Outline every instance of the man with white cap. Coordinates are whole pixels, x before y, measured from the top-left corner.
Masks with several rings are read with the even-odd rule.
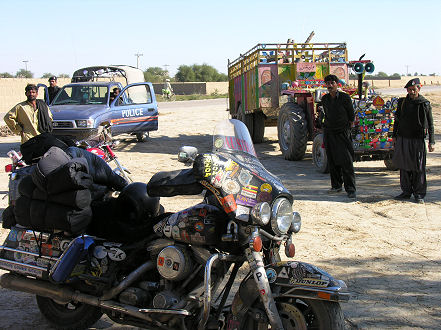
[[[400,170],[400,184],[402,193],[394,198],[400,200],[408,200],[413,193],[416,202],[423,204],[427,189],[426,172],[426,153],[425,138],[428,134],[428,148],[429,152],[433,152],[435,148],[433,117],[430,102],[420,94],[421,84],[419,78],[412,79],[403,87],[407,89],[407,96],[399,99],[395,116],[393,136],[395,146],[394,151],[393,162]]]

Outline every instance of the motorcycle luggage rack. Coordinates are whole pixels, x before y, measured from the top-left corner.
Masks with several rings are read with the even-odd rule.
[[[19,272],[20,273],[24,273],[38,277],[42,277],[44,273],[48,274],[50,269],[54,266],[49,263],[50,267],[43,267],[29,264],[13,260],[6,259],[4,258],[0,258],[0,268],[2,269]],[[38,258],[42,258],[51,261],[55,262],[59,259],[55,257],[46,256],[36,253],[28,251],[20,250],[4,246],[0,246],[0,252],[5,251],[14,252]]]

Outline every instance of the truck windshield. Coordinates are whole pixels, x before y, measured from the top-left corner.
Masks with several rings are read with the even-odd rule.
[[[108,96],[108,86],[80,86],[65,86],[57,95],[51,105],[79,104],[100,104],[104,105],[107,104]]]

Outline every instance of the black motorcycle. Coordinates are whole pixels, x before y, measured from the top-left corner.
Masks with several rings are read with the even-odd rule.
[[[345,283],[315,266],[299,261],[290,261],[296,255],[292,235],[300,230],[301,222],[300,214],[293,212],[293,197],[277,177],[266,170],[257,158],[251,138],[245,125],[238,120],[226,120],[217,126],[214,133],[212,153],[199,154],[195,147],[182,147],[178,155],[180,161],[193,167],[182,170],[156,173],[147,185],[140,183],[132,183],[116,198],[132,201],[132,207],[126,206],[127,214],[135,210],[144,217],[131,217],[131,234],[119,240],[115,231],[103,230],[103,235],[69,237],[69,233],[59,231],[37,232],[18,226],[11,228],[8,238],[0,249],[0,268],[10,270],[0,278],[0,285],[5,288],[36,294],[39,309],[52,325],[61,329],[80,329],[90,327],[105,313],[114,322],[152,329],[338,329],[344,328],[344,321],[339,302],[348,300]],[[203,194],[203,202],[176,213],[160,213],[159,197]],[[284,251],[288,261],[282,261],[280,250]]]

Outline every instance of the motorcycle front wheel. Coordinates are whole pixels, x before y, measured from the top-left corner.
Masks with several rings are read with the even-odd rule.
[[[67,304],[60,304],[51,299],[37,295],[36,299],[39,310],[51,325],[58,329],[71,330],[82,329],[86,329],[90,327],[100,319],[103,313],[101,312],[100,308],[85,304],[72,302]]]
[[[277,307],[285,330],[292,329],[300,330],[309,329],[344,329],[344,318],[343,313],[339,304],[335,302],[331,302],[318,300],[302,299],[290,299],[290,300],[277,302]],[[268,322],[258,322],[249,314],[243,329],[256,329],[260,330],[272,328]],[[264,312],[264,309],[260,302],[256,307],[260,310]]]

